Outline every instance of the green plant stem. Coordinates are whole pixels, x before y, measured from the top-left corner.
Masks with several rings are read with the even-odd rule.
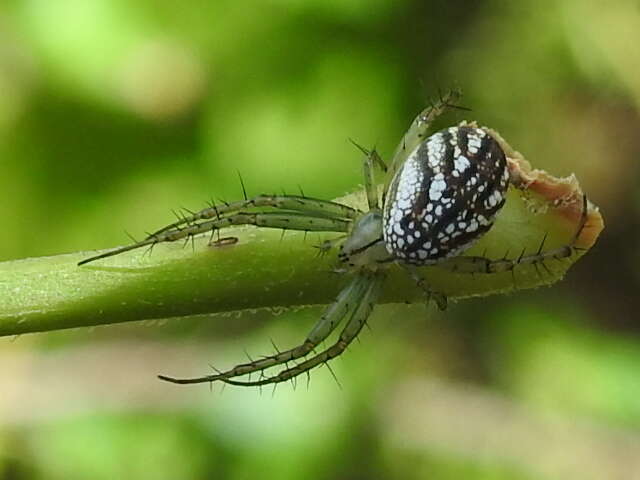
[[[83,252],[0,263],[0,336],[151,319],[158,319],[263,308],[323,304],[330,303],[344,283],[344,275],[332,273],[337,258],[333,251],[321,258],[313,246],[332,235],[305,234],[287,231],[282,239],[280,231],[248,227],[223,231],[222,235],[239,237],[238,244],[219,247],[208,246],[208,237],[196,238],[194,245],[158,244],[149,256],[141,249],[79,267],[77,262],[94,253]],[[526,207],[520,193],[513,188],[495,226],[469,253],[479,255],[485,253],[489,258],[517,257],[524,247],[530,253],[536,251],[544,234],[549,234],[546,243],[550,248],[569,242],[576,225],[551,209],[543,214],[533,214]],[[548,263],[551,274],[544,270],[539,275],[532,266],[520,266],[513,277],[510,272],[490,275],[454,274],[435,267],[425,267],[421,271],[432,287],[453,299],[497,293],[549,284],[561,278],[574,258]],[[402,268],[393,266],[380,303],[424,301],[424,296]],[[353,194],[340,200],[357,205],[363,204],[363,195]]]

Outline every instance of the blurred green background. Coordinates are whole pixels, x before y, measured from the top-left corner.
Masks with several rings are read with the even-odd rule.
[[[378,307],[361,341],[333,364],[341,389],[325,368],[313,373],[310,385],[281,385],[277,390],[182,388],[157,382],[156,372],[205,371],[209,362],[224,368],[244,359],[243,348],[253,355],[271,352],[270,337],[283,347],[301,341],[321,309],[132,324],[0,339],[0,479],[166,479],[243,478],[286,479],[426,478],[433,479],[640,479],[640,346],[638,314],[639,210],[640,5],[636,0],[590,1],[243,0],[186,0],[2,0],[0,18],[0,261],[126,244],[125,228],[136,236],[168,222],[172,207],[200,208],[209,197],[239,198],[236,169],[241,171],[250,194],[286,190],[333,199],[361,183],[361,156],[346,139],[377,146],[387,158],[412,118],[439,89],[462,87],[470,112],[453,112],[445,121],[452,124],[468,117],[494,128],[538,167],[563,176],[575,171],[589,197],[603,209],[607,227],[595,248],[554,288],[459,303],[440,315],[419,305]]]

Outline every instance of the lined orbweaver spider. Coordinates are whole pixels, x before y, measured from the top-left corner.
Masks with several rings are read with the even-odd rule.
[[[427,137],[427,132],[434,119],[457,101],[459,94],[454,91],[447,94],[416,117],[394,153],[389,170],[376,151],[358,147],[364,154],[364,184],[368,206],[366,212],[335,202],[316,199],[301,195],[260,195],[237,202],[214,205],[185,217],[149,235],[146,239],[81,261],[80,265],[137,248],[184,239],[234,225],[245,225],[292,230],[343,233],[339,239],[326,241],[319,247],[324,254],[339,244],[338,262],[340,270],[349,274],[351,278],[332,304],[328,306],[303,343],[291,349],[239,365],[227,371],[194,378],[176,378],[160,375],[160,379],[179,384],[187,384],[220,381],[231,385],[256,386],[284,382],[325,363],[342,354],[363,328],[383,286],[390,266],[394,264],[401,265],[424,291],[428,300],[433,299],[441,310],[447,308],[446,296],[429,288],[419,272],[420,266],[437,265],[462,273],[491,273],[511,271],[520,264],[544,264],[544,260],[568,258],[579,248],[575,244],[586,222],[588,200],[583,196],[582,214],[578,229],[568,245],[543,251],[544,239],[537,253],[510,259],[491,260],[482,256],[465,256],[461,254],[488,232],[505,201],[510,175],[504,150],[488,129],[467,125],[447,128]],[[336,342],[321,352],[315,351],[343,321],[346,322]],[[373,175],[376,166],[389,175],[381,197]],[[273,367],[282,367],[278,373],[268,376],[265,371]],[[260,373],[260,379],[250,380],[252,373]]]

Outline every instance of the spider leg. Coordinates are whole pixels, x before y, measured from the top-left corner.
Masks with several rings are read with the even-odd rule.
[[[77,265],[82,265],[103,258],[108,257],[145,246],[165,242],[171,242],[214,230],[220,229],[231,226],[252,225],[260,227],[307,231],[339,232],[344,233],[349,231],[351,221],[324,217],[311,216],[296,212],[241,212],[231,215],[189,225],[183,228],[177,228],[151,235],[146,239],[136,243],[118,248],[81,261]]]
[[[284,382],[299,375],[306,373],[316,367],[326,363],[342,354],[358,335],[364,326],[376,302],[383,282],[385,278],[384,274],[376,273],[367,275],[367,281],[364,293],[359,299],[358,303],[353,310],[349,321],[343,330],[337,342],[322,352],[300,363],[273,376],[254,381],[247,382],[230,379],[220,379],[225,383],[242,386],[259,386]]]
[[[533,254],[525,255],[524,249],[518,258],[509,259],[504,257],[500,259],[493,260],[480,256],[463,256],[453,257],[441,263],[436,266],[458,273],[483,273],[487,274],[513,271],[516,266],[523,265],[532,265],[536,267],[541,264],[550,274],[545,262],[552,259],[559,260],[572,256],[576,252],[582,249],[576,246],[576,243],[586,225],[588,210],[588,203],[586,195],[582,196],[582,212],[578,227],[568,244],[547,250],[543,250],[544,244],[546,240],[546,233],[537,251]]]
[[[453,89],[440,95],[437,101],[420,112],[414,120],[395,151],[391,163],[391,174],[388,178],[389,183],[393,177],[393,173],[404,163],[408,156],[426,137],[428,131],[433,121],[440,115],[449,108],[458,108],[455,104],[461,97],[461,91]],[[388,183],[383,191],[388,191]]]
[[[368,150],[357,143],[354,140],[350,139],[351,143],[363,153],[364,153],[365,157],[363,164],[363,168],[365,187],[369,210],[379,209],[379,202],[377,184],[375,183],[374,172],[374,164],[377,164],[385,172],[387,171],[387,167],[380,156],[375,149]]]
[[[418,268],[410,264],[398,263],[407,270],[412,278],[416,283],[419,288],[423,290],[427,297],[427,306],[430,301],[433,298],[436,304],[441,311],[446,310],[448,303],[447,297],[441,293],[430,289],[426,282],[425,278],[420,275]]]
[[[345,316],[349,313],[363,296],[368,281],[366,277],[358,275],[341,291],[335,301],[325,309],[323,314],[303,343],[291,349],[268,356],[255,361],[250,359],[248,363],[238,365],[228,371],[206,376],[194,378],[179,379],[162,375],[158,378],[174,383],[185,384],[208,382],[219,380],[226,382],[234,378],[265,370],[271,367],[284,364],[288,371],[287,363],[304,357],[311,352],[332,333]],[[260,382],[265,381],[262,376]]]
[[[259,195],[254,197],[240,201],[216,205],[212,203],[209,207],[187,216],[180,217],[177,221],[164,227],[149,235],[148,239],[167,231],[173,230],[182,225],[209,219],[222,217],[242,212],[252,208],[269,207],[276,209],[296,211],[314,216],[341,219],[355,219],[360,212],[354,208],[335,202],[327,201],[299,195]]]

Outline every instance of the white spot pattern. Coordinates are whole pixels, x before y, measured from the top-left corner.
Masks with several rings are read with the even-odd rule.
[[[468,248],[492,226],[495,216],[504,203],[509,177],[504,153],[495,139],[481,128],[462,126],[447,129],[430,136],[411,153],[397,171],[386,195],[383,216],[383,233],[386,247],[390,254],[409,263],[420,265],[436,263],[444,258],[456,255]]]

